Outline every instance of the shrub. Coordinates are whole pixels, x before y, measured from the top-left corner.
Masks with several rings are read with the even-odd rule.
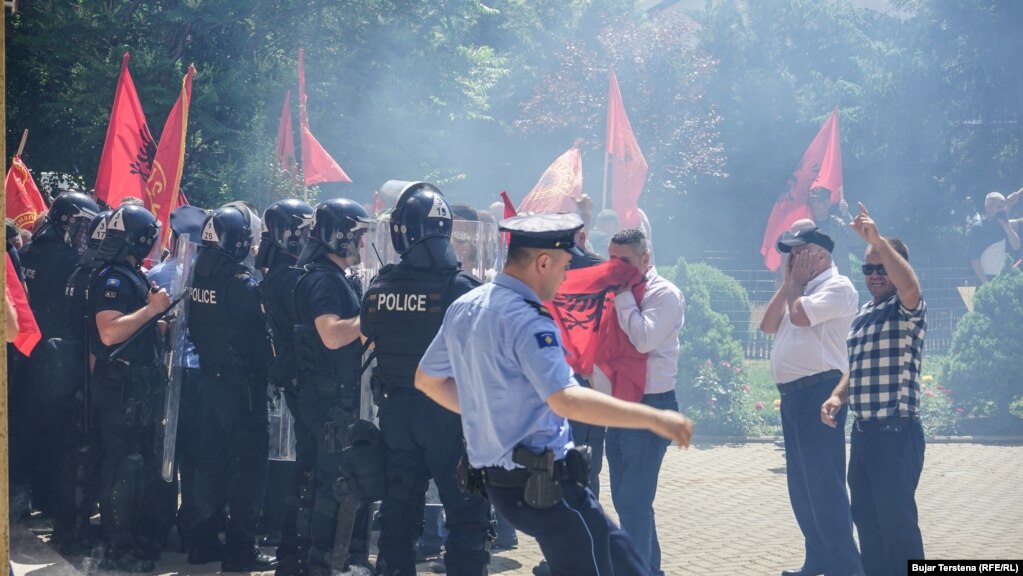
[[[691,417],[704,433],[745,435],[751,432],[751,426],[739,406],[745,380],[742,348],[733,336],[732,326],[727,315],[714,311],[711,305],[710,286],[721,283],[720,277],[707,272],[705,265],[689,265],[681,258],[675,268],[675,282],[686,297],[686,321],[680,339],[679,373],[676,387],[682,411]],[[705,280],[709,277],[715,278],[711,283]]]
[[[1018,384],[1019,374],[1023,373],[1023,355],[1019,355],[1019,344],[1023,339],[1023,273],[1012,268],[978,289],[974,301],[974,310],[963,317],[954,331],[947,367],[942,378],[962,401],[965,412],[970,416],[992,416],[1000,420],[1010,418],[1009,405],[1019,393]]]

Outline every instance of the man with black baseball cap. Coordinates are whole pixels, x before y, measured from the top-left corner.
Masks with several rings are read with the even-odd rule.
[[[835,242],[810,219],[797,220],[779,239],[776,249],[789,256],[783,261],[784,279],[765,311],[760,327],[763,332],[775,335],[771,356],[771,371],[780,393],[788,488],[794,514],[805,539],[806,556],[802,568],[783,570],[783,576],[854,575],[863,573],[859,553],[853,538],[850,506],[845,483],[845,405],[836,415],[837,427],[831,428],[820,422],[820,406],[849,369],[846,339],[858,307],[858,295],[851,281],[838,273],[830,258]]]

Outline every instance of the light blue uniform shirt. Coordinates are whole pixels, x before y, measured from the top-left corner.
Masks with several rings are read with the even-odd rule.
[[[546,404],[546,399],[558,391],[577,385],[565,360],[558,328],[552,318],[541,314],[525,300],[540,302],[535,292],[516,278],[500,273],[494,280],[463,295],[448,308],[442,327],[421,360],[419,368],[428,375],[441,378],[454,377],[457,387],[470,465],[477,468],[497,466],[509,469],[520,467],[512,461],[513,448],[521,444],[537,455],[550,448],[560,460],[573,445],[570,427],[566,419],[555,414]]]

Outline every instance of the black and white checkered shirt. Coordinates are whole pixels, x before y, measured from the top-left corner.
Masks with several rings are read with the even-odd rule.
[[[916,310],[905,309],[897,294],[875,305],[872,300],[862,306],[852,324],[848,340],[850,370],[849,395],[851,411],[856,418],[873,420],[896,416],[916,415],[918,411],[920,392],[920,375],[924,336],[926,329],[926,306],[922,298]]]

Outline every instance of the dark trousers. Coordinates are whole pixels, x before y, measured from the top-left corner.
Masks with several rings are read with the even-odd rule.
[[[177,522],[179,533],[186,541],[192,524],[197,504],[195,485],[196,472],[198,464],[198,449],[202,442],[199,423],[200,405],[200,374],[198,369],[184,368],[182,372],[181,393],[178,411],[178,423],[175,452],[180,481],[180,506],[177,513]]]
[[[304,419],[313,435],[316,450],[314,499],[310,525],[310,549],[308,555],[309,575],[322,576],[330,573],[332,556],[339,513],[348,513],[341,508],[342,500],[336,488],[338,479],[344,475],[342,456],[343,445],[338,440],[336,430],[344,428],[357,417],[359,402],[358,390],[339,390],[340,385],[335,379],[322,375],[309,374],[302,377],[303,386],[299,392],[298,403]],[[353,534],[347,555],[351,561],[366,562],[368,557],[368,539],[369,525],[368,506],[364,502],[355,515]]]
[[[623,529],[629,534],[644,561],[650,565],[654,574],[660,574],[661,554],[657,533],[653,506],[661,466],[669,441],[647,430],[608,428],[605,440],[612,500]],[[656,409],[679,410],[674,391],[662,393],[644,395],[641,402]]]
[[[287,496],[284,514],[281,543],[277,550],[278,561],[287,569],[282,572],[301,572],[307,563],[310,543],[310,532],[315,491],[316,439],[307,416],[303,413],[298,391],[292,387],[284,391],[288,409],[294,419],[294,428],[296,443],[296,457],[291,491]]]
[[[570,420],[574,445],[588,445],[591,449],[591,471],[588,486],[599,502],[600,484],[599,476],[602,471],[607,427]],[[588,381],[576,375],[576,380],[585,387],[591,387]]]
[[[562,483],[563,498],[551,508],[543,509],[532,508],[523,501],[523,488],[502,488],[487,484],[486,491],[496,510],[502,514],[519,530],[536,539],[554,576],[639,575],[651,575],[650,569],[635,547],[630,537],[609,519],[591,492],[573,483]]]
[[[458,490],[456,474],[458,462],[464,452],[461,421],[459,416],[443,408],[415,389],[404,388],[390,391],[380,404],[380,426],[388,451],[387,463],[388,491],[381,508],[380,563],[384,564],[387,574],[415,575],[415,545],[423,529],[425,498],[429,480],[434,479],[444,509],[448,534],[445,545],[445,563],[449,576],[478,576],[485,573],[489,558],[487,544],[490,527],[490,505],[484,497],[464,494]]]
[[[919,527],[915,493],[923,467],[925,448],[922,426],[918,419],[890,418],[879,422],[864,422],[855,425],[851,434],[851,447],[848,478],[850,488],[852,516],[857,528],[861,547],[863,568],[867,576],[885,576],[905,573],[908,559],[924,559],[924,549]]]
[[[164,380],[147,382],[141,373],[127,370],[111,370],[98,366],[93,377],[93,399],[99,419],[101,451],[100,478],[100,508],[105,539],[115,553],[141,548],[150,556],[158,553],[166,539],[176,508],[177,484],[163,482],[160,471],[161,463],[155,448],[156,430],[163,399]],[[160,376],[155,370],[151,376]]]
[[[834,378],[826,378],[815,384],[783,395],[781,401],[781,415],[785,446],[788,490],[793,511],[805,540],[805,570],[817,574],[822,573],[828,576],[848,576],[862,573],[859,554],[852,533],[852,521],[845,481],[845,423],[848,409],[845,405],[838,413],[836,429],[826,426],[820,420],[821,406],[829,397],[841,376],[838,372]]]
[[[244,560],[251,556],[255,548],[255,523],[263,497],[267,472],[268,430],[267,404],[265,379],[239,371],[229,372],[203,373],[200,379],[200,434],[202,441],[199,447],[195,484],[197,499],[192,536],[193,546],[204,550],[217,546],[218,521],[226,506],[229,512],[226,528],[225,560]]]

